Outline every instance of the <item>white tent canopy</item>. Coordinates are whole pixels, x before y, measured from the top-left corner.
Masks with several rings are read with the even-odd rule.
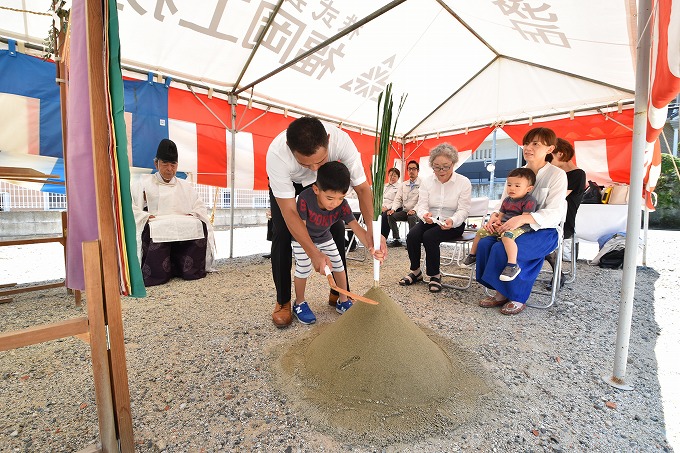
[[[351,0],[320,2],[301,1],[252,2],[215,0],[118,0],[123,65],[221,90],[286,108],[295,109],[368,130],[375,129],[377,95],[392,81],[396,94],[407,93],[409,98],[398,123],[398,136],[419,136],[476,126],[548,116],[623,102],[629,103],[633,100],[636,27],[634,0],[575,0],[553,3],[499,0],[483,2],[444,0],[400,0],[389,2]],[[0,35],[39,45],[46,36],[52,17],[0,9]],[[51,0],[36,0],[28,4],[33,11],[48,12]],[[25,0],[5,0],[8,8],[27,10]],[[257,40],[265,26],[264,39]]]

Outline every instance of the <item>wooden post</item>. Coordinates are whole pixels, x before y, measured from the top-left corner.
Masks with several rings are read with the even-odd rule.
[[[104,46],[103,37],[105,33],[103,9],[102,1],[85,0],[85,7],[87,38],[87,50],[93,161],[102,270],[105,314],[109,330],[110,362],[118,436],[119,436],[121,452],[134,452],[134,444],[126,361],[120,295],[120,279],[118,275],[118,265],[115,224],[112,197],[111,161],[109,157],[109,147],[110,143],[109,128],[110,119],[107,109],[109,102],[105,80],[106,74],[104,66],[106,60],[102,59]]]
[[[90,241],[82,243],[85,284],[88,301],[87,305],[89,324],[90,342],[92,357],[92,367],[94,379],[95,393],[100,432],[100,438],[104,452],[116,452],[118,449],[110,369],[106,333],[103,290],[103,279],[100,256],[99,241]]]

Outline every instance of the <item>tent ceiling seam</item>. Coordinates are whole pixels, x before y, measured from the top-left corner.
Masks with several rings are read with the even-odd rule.
[[[312,48],[303,53],[277,68],[245,86],[234,90],[233,94],[237,95],[261,82],[266,80],[313,54],[329,45],[357,29],[376,18],[396,7],[407,0],[395,0],[380,8],[364,18],[356,22],[351,26],[341,31]]]
[[[634,94],[634,89],[630,89],[622,87],[573,73],[555,68],[524,60],[506,55],[501,55],[500,58],[534,67],[559,74],[571,77],[598,85],[618,90],[630,94]]]
[[[483,44],[492,52],[498,57],[502,55],[499,52],[485,40],[456,13],[442,0],[436,0],[439,5],[444,9],[456,20],[464,27]]]
[[[448,102],[456,95],[475,79],[490,66],[496,61],[500,58],[497,56],[490,61],[482,68],[457,89],[448,97],[426,116],[412,128],[404,134],[405,138],[415,130],[429,118],[434,114],[444,105]]]
[[[232,93],[236,90],[252,61],[264,37],[269,30],[284,1],[285,0],[279,0],[266,23],[257,39],[253,48],[247,60],[243,66],[239,75],[236,80],[232,89]]]

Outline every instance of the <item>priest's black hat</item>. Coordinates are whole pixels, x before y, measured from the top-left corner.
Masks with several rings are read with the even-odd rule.
[[[158,146],[156,155],[156,159],[162,160],[168,162],[178,162],[178,153],[176,144],[172,140],[166,139],[162,139]]]

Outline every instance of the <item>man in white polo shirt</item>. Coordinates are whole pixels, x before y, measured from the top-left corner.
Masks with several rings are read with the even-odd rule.
[[[277,327],[286,327],[292,322],[291,303],[291,276],[292,258],[291,239],[295,238],[310,258],[314,269],[323,275],[325,266],[332,267],[328,258],[313,243],[302,220],[298,214],[295,197],[304,189],[316,181],[316,172],[320,166],[329,161],[340,161],[349,168],[351,179],[351,184],[358,196],[360,209],[365,219],[373,219],[372,192],[366,178],[359,152],[347,133],[334,126],[321,123],[316,117],[302,117],[294,121],[274,139],[268,150],[266,158],[266,168],[268,176],[273,229],[271,253],[272,272],[277,294],[276,306],[271,319]],[[339,221],[330,228],[338,250],[344,250],[344,223]],[[335,306],[338,295],[333,290],[329,297],[329,304]],[[368,236],[372,239],[372,223],[367,221]],[[384,256],[387,250],[383,240],[381,250]],[[342,259],[346,269],[345,255],[341,254]],[[366,243],[367,248],[374,246]]]

